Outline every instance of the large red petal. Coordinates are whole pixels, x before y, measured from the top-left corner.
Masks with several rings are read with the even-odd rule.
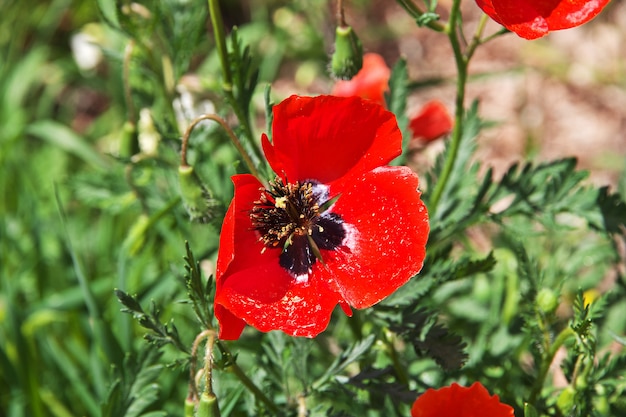
[[[340,296],[329,288],[326,282],[317,279],[315,272],[305,282],[298,282],[279,265],[276,255],[273,260],[254,267],[232,272],[222,287],[220,294],[216,294],[216,303],[223,306],[236,316],[242,318],[249,324],[261,331],[281,330],[290,335],[297,336],[313,337],[325,330],[328,325],[332,311],[340,300]]]
[[[215,313],[220,323],[220,339],[237,339],[243,329],[243,321],[262,331],[268,331],[278,329],[292,335],[312,337],[318,334],[327,327],[332,311],[341,298],[337,293],[330,289],[327,283],[318,279],[312,273],[307,282],[297,282],[284,268],[280,267],[278,259],[281,249],[266,249],[253,230],[249,214],[254,203],[260,196],[261,183],[252,175],[237,175],[232,178],[235,186],[235,194],[226,216],[221,234],[216,273]]]
[[[422,268],[429,229],[427,210],[420,198],[417,175],[406,167],[381,167],[363,175],[348,188],[341,190],[341,194],[331,211],[340,215],[348,228],[347,249],[334,251],[333,255],[334,259],[328,266],[330,270],[320,269],[320,275],[326,275],[329,282],[335,281],[341,294],[350,305],[357,308],[366,308],[385,298],[406,282]]]
[[[551,31],[575,27],[583,24],[594,18],[607,5],[610,0],[477,0],[477,4],[492,18],[520,36],[527,39],[535,39],[545,35]]]
[[[356,97],[339,97],[329,96],[307,97],[291,96],[273,108],[273,145],[264,139],[264,149],[269,162],[276,173],[287,178],[291,182],[314,179],[322,183],[345,182],[354,176],[386,164],[401,153],[402,138],[394,115],[376,103]]]
[[[550,30],[557,30],[575,27],[583,24],[589,21],[599,14],[606,5],[608,4],[609,0],[561,0],[546,18],[548,22]],[[542,2],[536,1],[537,5],[540,9],[540,14],[545,12],[541,10]]]

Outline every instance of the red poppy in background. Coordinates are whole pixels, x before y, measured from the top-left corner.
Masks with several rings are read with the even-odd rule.
[[[448,387],[445,387],[437,390],[429,389],[416,400],[413,405],[411,411],[411,417],[514,417],[514,409],[508,405],[501,403],[497,395],[491,396],[485,387],[477,381],[470,388],[463,387],[455,383]]]
[[[426,103],[422,108],[419,113],[410,119],[409,123],[409,127],[412,132],[413,138],[418,138],[424,141],[429,142],[447,134],[452,130],[453,124],[452,118],[444,104],[437,100],[433,100]]]
[[[215,312],[220,324],[219,337],[223,339],[238,339],[246,323],[262,331],[279,329],[293,336],[314,337],[327,327],[333,309],[339,304],[349,316],[351,307],[366,308],[382,300],[420,271],[425,255],[425,246],[429,229],[427,211],[420,198],[417,175],[408,168],[387,166],[401,151],[401,136],[394,115],[375,103],[355,97],[346,98],[329,96],[311,97],[292,96],[273,108],[272,142],[263,134],[262,141],[264,153],[277,177],[266,186],[255,177],[247,174],[233,176],[234,197],[225,217],[221,234],[216,270]]]
[[[522,37],[528,39],[535,39],[546,35],[552,31],[566,29],[582,25],[595,17],[608,4],[610,0],[476,0],[479,7],[491,18]]]
[[[372,100],[384,106],[385,102],[384,94],[388,89],[388,84],[391,72],[390,68],[386,64],[383,58],[379,54],[373,53],[366,53],[363,57],[363,65],[361,69],[352,79],[347,81],[341,80],[336,82],[331,93],[335,96],[345,97],[356,96]]]

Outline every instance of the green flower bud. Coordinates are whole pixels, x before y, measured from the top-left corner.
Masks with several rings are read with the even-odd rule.
[[[220,417],[220,412],[217,400],[215,396],[216,395],[204,393],[201,396],[196,415],[196,417]]]
[[[561,413],[565,415],[569,415],[571,410],[575,403],[575,399],[576,391],[572,386],[568,386],[561,392],[557,398],[557,403],[556,401],[557,406],[561,412]]]
[[[336,30],[335,49],[331,61],[331,69],[332,73],[336,78],[341,79],[348,80],[358,73],[363,64],[363,52],[361,43],[353,29],[349,26],[344,27],[340,26]]]
[[[542,288],[537,294],[536,298],[536,302],[539,309],[546,314],[551,314],[555,311],[558,306],[558,297],[552,289],[546,288]]]
[[[213,199],[210,191],[202,182],[194,170],[193,166],[180,166],[178,170],[181,195],[184,205],[192,221],[196,221],[202,223],[206,223],[215,218],[219,207],[219,203]]]
[[[190,398],[188,396],[185,400],[184,407],[184,417],[194,417],[195,406],[195,402]]]
[[[603,396],[599,397],[594,397],[592,401],[593,401],[593,405],[594,409],[599,415],[604,416],[610,416],[610,403],[607,397],[606,396]]]

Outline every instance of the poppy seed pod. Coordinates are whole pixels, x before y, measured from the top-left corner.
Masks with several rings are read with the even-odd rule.
[[[358,37],[351,26],[339,26],[336,28],[335,49],[331,59],[331,69],[333,76],[339,79],[348,80],[357,74],[362,67],[363,63],[363,54],[362,45]]]
[[[192,221],[196,221],[202,223],[206,223],[215,217],[216,211],[219,205],[218,202],[213,199],[210,191],[202,182],[192,166],[185,165],[179,166],[178,173],[181,196],[184,205]]]

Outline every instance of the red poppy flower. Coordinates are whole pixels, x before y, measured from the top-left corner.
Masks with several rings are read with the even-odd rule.
[[[485,387],[477,381],[471,387],[467,388],[454,383],[450,386],[436,390],[430,389],[416,399],[412,407],[411,412],[411,417],[514,417],[514,409],[508,405],[500,403],[498,395],[491,396]]]
[[[327,327],[332,311],[338,303],[349,316],[351,307],[366,308],[382,300],[415,275],[422,267],[429,228],[426,208],[420,199],[417,175],[406,167],[392,167],[385,165],[401,153],[401,136],[394,115],[375,103],[355,97],[345,98],[329,96],[311,97],[292,96],[273,108],[272,144],[264,134],[262,142],[265,155],[277,177],[265,187],[256,177],[246,174],[234,176],[234,197],[224,219],[216,268],[215,313],[220,323],[219,338],[238,339],[246,323],[262,331],[278,329],[295,336],[314,337]]]
[[[439,101],[433,100],[425,104],[417,115],[412,118],[409,123],[409,127],[412,132],[413,138],[419,138],[427,142],[429,142],[447,134],[452,130],[453,125],[453,121],[445,105]]]
[[[366,53],[363,58],[363,65],[361,69],[351,80],[345,81],[341,80],[336,82],[331,93],[332,95],[344,97],[356,96],[372,100],[384,106],[385,102],[384,94],[388,89],[388,84],[391,72],[390,68],[386,64],[383,58],[379,54],[373,53]]]
[[[476,0],[479,7],[494,20],[525,39],[535,39],[546,35],[552,31],[566,29],[582,25],[595,17],[608,4],[609,0]]]

